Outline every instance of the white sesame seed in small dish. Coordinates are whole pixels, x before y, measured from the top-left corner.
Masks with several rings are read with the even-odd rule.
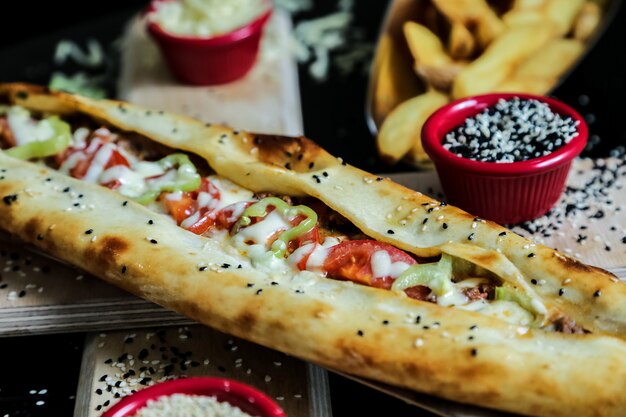
[[[234,380],[222,378],[194,377],[171,380],[153,385],[124,398],[104,413],[102,417],[174,417],[182,414],[197,417],[287,417],[281,408],[275,402],[262,392],[250,386]]]

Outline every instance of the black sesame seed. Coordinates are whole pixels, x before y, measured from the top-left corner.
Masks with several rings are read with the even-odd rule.
[[[1,284],[0,285],[0,289],[4,289],[8,287],[8,284],[7,283],[3,283]]]
[[[387,234],[394,234],[395,232],[393,230],[389,229],[387,230]]]
[[[599,297],[601,294],[601,290],[596,290],[598,291],[594,292],[593,296],[595,297]]]
[[[112,359],[108,359],[103,362],[106,364],[110,364],[114,361]]]
[[[474,347],[471,351],[471,355],[474,357],[476,357],[478,353],[478,350],[475,348]]]
[[[16,93],[16,97],[22,100],[24,100],[28,98],[28,92],[21,90]]]
[[[65,187],[63,190],[64,193],[68,193],[71,189],[70,187]]]
[[[36,238],[36,239],[40,241],[43,240],[43,236],[40,234],[38,234]]]
[[[537,285],[538,283],[539,282],[535,279],[531,279],[531,283],[534,285]]]
[[[148,219],[148,224],[151,225],[155,224],[154,223],[154,222],[151,218],[149,221]]]
[[[96,411],[100,411],[102,409],[102,405],[97,405],[95,408]]]
[[[384,180],[384,178],[382,177],[377,177],[376,180],[377,181],[379,182]]]
[[[211,127],[212,125],[212,124],[207,122],[206,124],[205,122],[205,127]]]
[[[472,331],[477,329],[478,327],[478,325],[473,325],[469,327],[469,330],[473,330]]]
[[[3,201],[5,204],[10,206],[12,203],[16,201],[18,197],[17,194],[12,194],[3,197]]]
[[[506,235],[508,233],[504,232],[502,232],[498,234],[500,235],[498,236],[502,237]]]
[[[560,296],[563,296],[565,291],[564,290],[563,288],[560,288],[558,292],[559,297]]]
[[[314,162],[310,162],[308,166],[310,170],[311,169],[314,167],[314,164],[315,166]]]
[[[197,269],[202,272],[203,271],[207,270],[208,267],[206,266],[202,266]]]
[[[260,295],[262,293],[263,289],[259,289],[256,291],[256,295]]]
[[[531,258],[535,257],[535,253],[530,253],[526,256],[529,258]]]
[[[153,244],[157,244],[158,242],[158,241],[154,239],[150,239],[150,243]]]
[[[296,289],[295,292],[297,294],[303,294],[304,292],[304,291],[300,289]]]
[[[23,297],[26,295],[26,291],[25,290],[21,290],[18,294],[18,297],[22,298]]]
[[[468,339],[469,341],[474,340],[474,336],[469,336]]]
[[[85,231],[84,234],[89,235],[93,233],[93,229],[89,229]]]
[[[227,263],[224,263],[220,266],[225,269],[231,268],[230,267],[231,265]]]
[[[122,265],[121,272],[122,274],[126,273],[127,269],[126,265]]]
[[[388,325],[389,324],[389,320],[383,320],[382,323],[384,325]]]
[[[108,376],[109,375],[105,374],[103,375],[99,378],[99,380],[100,382],[104,382]]]
[[[415,320],[415,324],[420,324],[421,318],[422,317],[418,315]]]
[[[279,283],[274,281],[272,281],[271,284],[272,286],[276,286],[280,284]]]
[[[431,208],[428,208],[427,212],[430,213],[433,211],[434,211],[434,207],[429,207]]]
[[[240,263],[237,267],[237,269],[242,269],[242,265]]]
[[[422,223],[422,224],[426,224],[428,222],[428,218],[425,218]]]
[[[247,287],[249,288],[254,287],[255,284],[253,283],[247,283]]]
[[[431,328],[427,325],[424,325],[422,328],[425,330],[429,330]]]
[[[312,175],[312,177],[318,184],[321,183],[321,180],[318,175]]]
[[[365,333],[361,330],[358,330],[357,333],[357,335],[362,337],[364,334]]]
[[[284,163],[286,164],[284,165],[287,170],[291,170],[292,168],[292,167],[290,162],[286,162],[288,163]]]
[[[138,359],[142,360],[144,359],[148,356],[149,352],[146,348],[144,348],[139,352],[138,356]]]
[[[73,206],[75,207],[79,207],[80,205],[80,203],[76,202],[78,203],[74,203]]]
[[[443,229],[447,229],[448,227],[447,223],[443,223],[442,225]]]
[[[470,235],[466,238],[471,241],[472,240],[474,240],[474,235],[475,235],[474,233],[470,233]]]
[[[221,372],[226,372],[226,368],[220,365],[220,366],[217,367],[217,369]]]
[[[129,201],[124,201],[122,204],[122,206],[127,206],[128,202]]]
[[[102,395],[103,393],[102,389],[99,388],[95,390],[95,393],[98,395]]]
[[[324,177],[328,177],[330,175],[325,171],[323,171],[322,174]]]

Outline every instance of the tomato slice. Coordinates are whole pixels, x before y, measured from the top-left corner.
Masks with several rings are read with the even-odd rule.
[[[394,279],[390,276],[375,277],[372,270],[371,259],[374,254],[378,251],[386,251],[390,257],[392,262],[403,262],[410,266],[417,263],[410,255],[388,244],[371,240],[353,240],[340,243],[330,248],[323,268],[331,278],[349,280],[358,283],[381,288],[390,289]]]
[[[187,228],[187,230],[199,235],[205,232],[212,226],[215,224],[215,220],[213,216],[212,217],[212,212],[205,212],[200,218],[197,222]]]
[[[191,193],[183,192],[180,199],[169,199],[166,197],[162,199],[167,210],[170,214],[175,220],[178,225],[184,220],[190,216],[195,213],[196,209],[195,204],[195,200]]]
[[[92,163],[94,158],[104,143],[103,143],[92,153],[88,154],[82,149],[75,150],[68,149],[63,156],[60,164],[71,155],[77,152],[81,152],[85,153],[86,158],[77,162],[75,166],[71,168],[70,175],[75,178],[83,178],[87,173]],[[117,149],[113,149],[108,161],[104,166],[105,170],[114,166],[122,165],[130,168],[130,164],[128,161]]]

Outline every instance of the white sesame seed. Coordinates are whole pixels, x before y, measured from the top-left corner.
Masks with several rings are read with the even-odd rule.
[[[417,338],[414,343],[414,344],[415,347],[419,347],[423,346],[424,342],[425,341],[421,338]]]

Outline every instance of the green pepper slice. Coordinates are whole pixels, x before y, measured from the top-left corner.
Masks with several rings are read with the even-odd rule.
[[[47,121],[53,129],[54,133],[50,139],[39,141],[35,141],[19,146],[8,149],[4,152],[13,157],[24,160],[38,158],[42,158],[55,155],[64,151],[70,144],[72,136],[70,127],[68,123],[64,122],[57,116],[52,116],[42,120]]]
[[[299,224],[282,232],[272,245],[271,250],[276,257],[283,258],[286,252],[290,241],[304,235],[312,230],[317,223],[318,218],[316,212],[310,208],[304,205],[290,206],[284,201],[276,197],[267,197],[249,206],[244,212],[233,228],[235,234],[242,228],[251,224],[251,217],[263,217],[267,215],[269,206],[273,206],[282,216],[289,217],[295,217],[302,214],[305,218]]]
[[[151,188],[143,194],[134,200],[145,205],[155,201],[162,192],[170,192],[181,191],[188,192],[197,190],[201,184],[201,178],[196,168],[187,155],[179,153],[175,153],[167,156],[158,161],[157,164],[166,172],[171,169],[176,168],[176,176],[172,180],[164,181],[161,179],[152,180],[152,184],[157,186]]]

